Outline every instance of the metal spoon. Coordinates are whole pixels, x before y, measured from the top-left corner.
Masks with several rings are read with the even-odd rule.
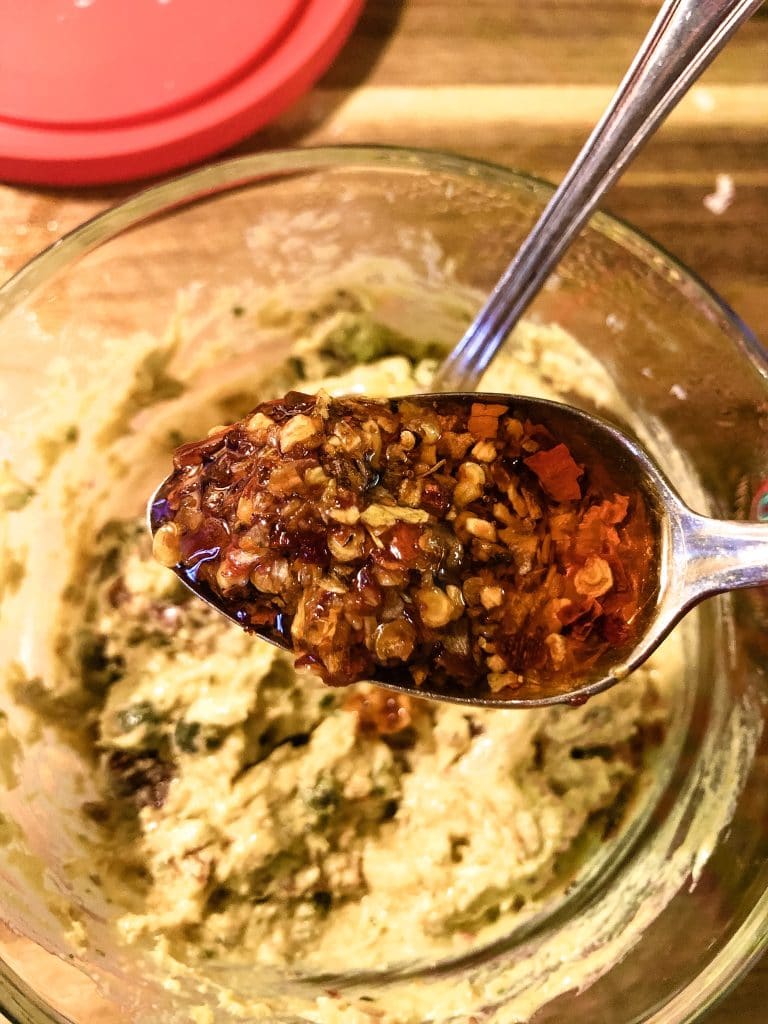
[[[607,111],[479,315],[438,372],[435,388],[471,403],[479,400],[474,388],[497,351],[602,196],[646,140],[743,21],[759,7],[763,0],[667,0]],[[696,603],[715,593],[768,583],[768,533],[764,525],[713,520],[694,513],[682,501],[647,453],[613,426],[571,407],[516,395],[509,400],[518,409],[527,410],[530,420],[555,425],[557,434],[599,454],[603,462],[615,467],[617,485],[626,493],[642,494],[656,518],[658,561],[642,632],[631,649],[616,649],[613,661],[581,679],[563,680],[560,687],[525,684],[508,696],[469,692],[459,685],[432,690],[428,682],[417,688],[408,675],[381,667],[374,677],[377,684],[412,695],[489,707],[526,707],[560,703],[580,703],[622,679],[648,657],[680,618]],[[153,534],[163,520],[165,480],[149,501],[148,520]],[[187,587],[214,608],[233,620],[209,590],[180,574]],[[266,627],[257,634],[275,645],[291,649],[285,634]]]
[[[690,511],[643,448],[610,423],[567,405],[524,396],[503,396],[473,392],[452,394],[443,393],[408,397],[409,404],[421,402],[428,406],[446,399],[465,401],[468,405],[481,401],[509,403],[517,417],[546,425],[555,437],[564,439],[579,461],[588,464],[590,451],[610,473],[615,492],[639,497],[648,511],[649,531],[658,557],[655,565],[649,566],[642,583],[638,630],[623,646],[619,644],[578,679],[566,677],[541,682],[531,679],[509,693],[494,694],[484,685],[476,692],[459,683],[432,688],[429,679],[417,688],[405,666],[400,669],[378,666],[370,679],[383,686],[412,695],[490,707],[518,707],[581,702],[621,680],[647,658],[676,623],[694,605],[707,596],[737,588],[768,584],[768,528],[762,524],[714,520]],[[176,574],[193,593],[237,625],[244,625],[206,584],[177,565]],[[167,494],[174,482],[171,476],[162,483],[148,504],[148,521],[153,535],[168,518]],[[247,627],[256,635],[283,649],[291,650],[290,629],[282,629],[279,620],[276,626]]]

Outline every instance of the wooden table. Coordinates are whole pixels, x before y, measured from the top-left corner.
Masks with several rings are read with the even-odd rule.
[[[325,143],[377,142],[435,147],[481,157],[558,181],[608,99],[659,5],[653,0],[369,0],[361,22],[340,58],[314,91],[275,124],[240,145],[237,151]],[[605,206],[649,233],[712,284],[768,343],[768,7],[749,22],[614,190]],[[90,215],[133,190],[127,187],[68,192],[0,186],[0,280],[14,271],[32,255]],[[768,961],[763,961],[710,1017],[712,1024],[763,1024],[768,1018]],[[704,199],[714,192],[718,174],[734,186],[732,202],[722,213],[714,213]]]

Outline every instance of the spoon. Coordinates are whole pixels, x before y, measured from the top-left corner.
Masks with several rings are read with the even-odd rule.
[[[667,0],[608,110],[473,324],[438,371],[435,383],[441,394],[469,404],[483,397],[472,391],[497,351],[602,196],[646,140],[743,21],[757,9],[763,0]],[[611,424],[567,406],[517,395],[503,398],[534,421],[557,427],[554,433],[585,451],[594,451],[615,475],[617,490],[642,497],[653,516],[657,565],[647,589],[641,629],[627,646],[617,645],[607,663],[604,659],[579,678],[564,679],[546,687],[526,681],[509,694],[476,693],[457,683],[431,688],[429,678],[417,687],[408,674],[379,665],[371,677],[377,684],[409,695],[488,707],[527,707],[561,703],[579,704],[622,679],[642,663],[689,609],[706,597],[729,590],[768,583],[768,536],[763,525],[713,520],[693,512],[682,501],[647,453]],[[161,484],[148,503],[149,525],[153,535],[166,520],[164,510],[170,478]],[[177,569],[181,579],[197,596],[236,623],[241,624],[208,589]],[[290,634],[270,626],[252,630],[269,642],[290,651]],[[429,401],[433,396],[410,397],[410,401]]]
[[[627,638],[613,643],[597,662],[575,675],[557,675],[544,679],[528,678],[517,687],[495,694],[484,684],[476,689],[449,678],[434,686],[429,676],[417,687],[406,666],[376,665],[366,678],[388,688],[415,696],[489,707],[520,707],[564,703],[578,704],[619,681],[640,665],[691,607],[708,596],[728,590],[768,583],[768,532],[763,524],[717,521],[695,513],[687,507],[643,448],[613,425],[583,411],[559,403],[523,396],[443,392],[389,400],[388,405],[396,408],[400,402],[437,411],[448,403],[466,403],[467,410],[477,402],[504,403],[518,420],[545,425],[555,439],[565,439],[578,464],[586,466],[588,473],[607,472],[609,481],[604,493],[628,495],[635,506],[644,508],[640,552],[653,551],[653,557],[632,563],[629,553],[633,542],[627,535],[622,546],[625,570],[637,575],[639,596]],[[208,538],[196,543],[193,562],[172,565],[179,578],[196,596],[237,625],[283,649],[292,650],[290,619],[283,615],[274,616],[274,624],[253,626],[239,601],[227,602],[198,576],[198,565],[218,556],[218,542]],[[179,469],[162,483],[148,503],[148,521],[153,536],[170,520],[170,498],[189,470]],[[205,447],[204,457],[212,458],[213,447],[230,448],[216,435],[200,444]],[[262,597],[264,607],[275,609],[269,597]]]

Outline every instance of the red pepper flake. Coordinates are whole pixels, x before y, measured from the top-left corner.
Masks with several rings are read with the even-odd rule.
[[[473,403],[467,425],[467,429],[476,436],[485,439],[495,438],[498,434],[499,420],[501,416],[508,412],[508,406],[480,403]]]
[[[614,495],[613,499],[604,501],[598,507],[600,515],[604,522],[614,525],[621,524],[628,514],[629,504],[629,498],[625,495]]]
[[[540,451],[524,459],[524,463],[538,478],[545,491],[558,502],[581,499],[582,495],[578,480],[583,474],[583,469],[577,465],[566,445],[561,443],[545,451]]]
[[[574,555],[581,560],[585,560],[594,555],[613,555],[619,547],[620,538],[616,527],[626,519],[630,501],[626,495],[614,495],[613,499],[604,501],[591,507],[587,510],[577,528],[573,544]]]

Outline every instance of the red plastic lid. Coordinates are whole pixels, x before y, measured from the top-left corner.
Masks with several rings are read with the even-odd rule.
[[[0,0],[0,178],[24,183],[76,185],[121,181],[157,174],[197,160],[229,146],[278,115],[312,85],[333,60],[357,19],[364,0],[129,0]]]

